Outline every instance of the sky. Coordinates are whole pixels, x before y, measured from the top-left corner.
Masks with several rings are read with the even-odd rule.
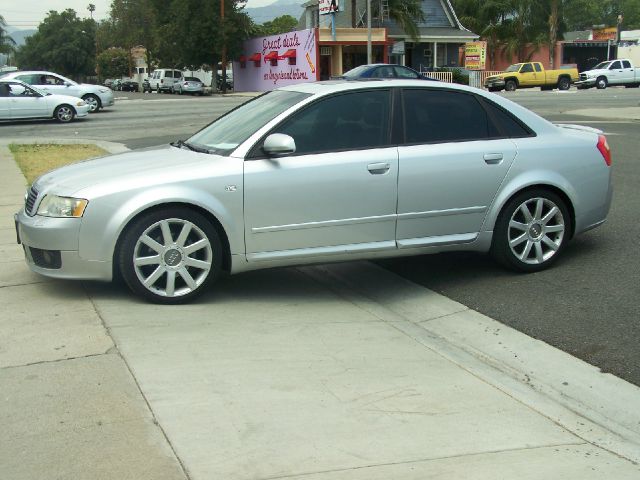
[[[38,1],[32,0],[1,0],[0,13],[4,18],[9,27],[20,29],[36,29],[39,24],[45,17],[47,12],[51,10],[63,11],[68,8],[74,9],[80,17],[89,17],[91,13],[86,9],[90,2],[97,6],[93,16],[97,21],[107,17],[110,9],[111,0],[42,0]],[[257,7],[266,6],[275,0],[250,0],[246,3],[248,7]]]

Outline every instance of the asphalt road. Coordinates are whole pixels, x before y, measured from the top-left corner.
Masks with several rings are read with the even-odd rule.
[[[640,234],[640,161],[640,122],[609,118],[605,114],[613,109],[640,105],[640,89],[617,89],[558,92],[520,91],[504,95],[553,121],[589,125],[606,131],[613,151],[615,195],[611,212],[606,224],[573,240],[552,270],[526,275],[511,273],[496,265],[488,256],[465,253],[452,253],[383,261],[388,269],[451,298],[533,337],[544,341],[637,385],[640,381],[640,259],[638,253]],[[131,148],[154,146],[188,136],[223,113],[249,98],[236,96],[188,97],[118,92],[119,99],[114,107],[69,125],[41,121],[0,125],[0,134],[6,138],[82,138],[120,142]],[[571,112],[585,108],[602,110],[602,117],[583,117]]]

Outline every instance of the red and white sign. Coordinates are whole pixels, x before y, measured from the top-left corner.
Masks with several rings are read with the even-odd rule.
[[[320,15],[327,14],[339,11],[339,0],[319,0],[318,4],[319,6],[319,11]]]

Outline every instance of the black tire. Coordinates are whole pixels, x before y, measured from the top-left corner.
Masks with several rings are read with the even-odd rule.
[[[188,302],[198,296],[220,275],[223,255],[221,241],[215,227],[202,215],[190,209],[174,207],[160,210],[153,210],[138,217],[127,227],[116,255],[119,269],[125,282],[132,291],[151,302],[165,304],[176,304]],[[140,241],[144,237],[151,237],[155,242],[155,249]],[[153,259],[147,264],[134,265],[134,258]],[[185,239],[181,240],[180,235],[185,225],[189,226],[189,232]],[[201,242],[204,246],[190,252],[187,249],[197,242]],[[171,235],[171,239],[165,239],[162,224],[166,226]]]
[[[96,95],[92,94],[87,94],[82,97],[82,98],[86,103],[90,105],[90,109],[89,113],[94,113],[99,111],[102,107],[100,99]]]
[[[503,208],[498,218],[494,229],[491,250],[493,257],[500,263],[513,270],[529,273],[544,270],[553,264],[561,254],[571,236],[571,217],[565,201],[555,193],[544,189],[533,189],[519,193],[509,200]],[[529,212],[532,219],[527,219],[523,213],[523,205]],[[538,213],[538,201],[542,202]],[[549,218],[544,221],[548,214]],[[530,206],[534,207],[532,212]]]
[[[571,86],[571,82],[569,78],[565,77],[561,77],[558,81],[557,88],[560,90],[569,90]]]
[[[596,80],[596,88],[599,89],[606,89],[608,85],[608,81],[606,77],[602,76]]]
[[[75,117],[75,111],[72,106],[65,104],[57,106],[54,112],[54,118],[58,121],[62,123],[68,123],[72,121]]]
[[[512,79],[505,81],[505,90],[508,91],[514,91],[516,90],[518,86],[516,81]]]

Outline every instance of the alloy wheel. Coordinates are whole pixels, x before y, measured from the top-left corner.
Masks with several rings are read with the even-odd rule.
[[[163,297],[181,297],[195,291],[206,280],[213,265],[214,257],[211,242],[205,233],[195,224],[187,220],[176,218],[170,218],[158,221],[149,226],[139,237],[134,247],[132,259],[135,273],[142,286],[151,293]]]
[[[554,256],[560,248],[566,231],[565,219],[559,206],[547,198],[537,197],[526,200],[516,208],[510,219],[508,226],[508,241],[511,251],[516,258],[525,264],[534,265],[540,265],[546,262]]]

